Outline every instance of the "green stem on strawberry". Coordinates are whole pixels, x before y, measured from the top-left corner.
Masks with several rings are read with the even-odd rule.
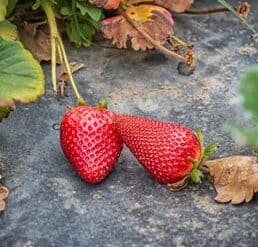
[[[188,176],[185,177],[181,180],[177,182],[172,184],[168,184],[168,185],[172,191],[178,191],[184,189],[188,184],[191,181],[195,183],[200,183],[201,181],[201,177],[203,176],[203,172],[204,170],[202,165],[204,161],[216,151],[219,146],[219,144],[218,143],[214,143],[210,144],[206,147],[204,147],[204,138],[202,132],[198,128],[195,133],[199,142],[200,146],[201,153],[198,159],[194,159],[190,158],[190,160],[193,165],[193,167]]]
[[[108,107],[108,103],[106,99],[104,97],[97,106],[96,104],[96,108],[99,109],[107,109]]]
[[[190,159],[193,165],[193,167],[190,173],[190,176],[191,180],[195,183],[199,183],[201,180],[202,175],[203,177],[202,169],[202,165],[204,160],[205,160],[215,152],[219,146],[219,144],[218,143],[214,143],[210,144],[206,147],[204,147],[204,138],[202,133],[200,129],[197,129],[196,132],[197,139],[199,140],[200,145],[201,149],[201,153],[198,159]]]
[[[54,11],[52,5],[49,1],[45,0],[41,0],[41,5],[45,12],[48,20],[50,31],[51,51],[52,55],[51,60],[52,60],[51,64],[52,68],[52,79],[53,89],[54,93],[57,93],[56,71],[56,59],[57,51],[60,58],[61,62],[63,62],[69,78],[72,87],[77,99],[77,104],[80,105],[86,105],[86,102],[80,94],[78,90],[72,75],[72,73],[68,60],[63,42],[58,30]]]

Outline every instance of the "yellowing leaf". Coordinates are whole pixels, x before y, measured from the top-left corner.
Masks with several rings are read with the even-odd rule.
[[[0,106],[0,121],[7,116],[9,112],[13,109],[15,105],[15,101],[18,101],[22,103],[27,103],[35,101],[39,97],[44,94],[44,75],[42,70],[40,66],[37,62],[28,51],[24,49],[21,43],[17,41],[6,41],[0,39]]]
[[[252,200],[254,193],[258,191],[258,162],[257,157],[251,156],[233,156],[205,162],[204,165],[208,170],[210,174],[213,179],[214,186],[217,192],[217,196],[215,198],[216,201],[225,203],[230,202],[233,204],[239,204],[243,202],[248,202]]]
[[[0,21],[6,20],[5,19],[7,12],[8,0],[0,0]]]
[[[102,30],[106,39],[111,39],[113,44],[120,48],[127,48],[127,42],[130,41],[131,45],[134,50],[143,50],[150,49],[154,48],[153,44],[144,37],[128,20],[129,19],[137,23],[142,30],[156,42],[160,44],[164,44],[170,36],[173,31],[174,22],[170,13],[165,9],[158,6],[150,5],[141,5],[137,6],[129,7],[124,14],[129,18],[127,19],[121,15],[114,17],[109,18],[102,21]]]
[[[8,21],[3,21],[1,22],[0,23],[0,38],[7,40],[16,40],[18,35],[17,34],[17,30],[16,26],[11,23]]]
[[[121,2],[125,5],[127,6],[136,5],[143,3],[145,3],[154,4],[168,9],[172,11],[179,12],[183,12],[189,8],[194,1],[195,0],[122,0]]]
[[[158,8],[155,6],[151,7],[148,5],[141,5],[137,6],[131,6],[126,9],[126,13],[132,20],[137,21],[143,23],[149,20],[149,19],[152,15],[152,13],[153,9]]]

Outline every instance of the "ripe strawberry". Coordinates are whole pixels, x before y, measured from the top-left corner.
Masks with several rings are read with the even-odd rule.
[[[211,145],[204,155],[202,147],[203,138],[199,133],[200,141],[196,134],[184,126],[174,123],[162,122],[135,116],[119,114],[115,116],[115,122],[124,142],[147,171],[157,180],[161,183],[183,185],[182,183],[187,181],[187,178],[191,175],[194,181],[197,182],[200,180],[201,173],[198,168],[203,157],[211,153],[211,148],[213,151],[216,145]]]
[[[81,178],[90,183],[96,183],[102,181],[110,172],[116,163],[120,155],[122,148],[122,141],[120,136],[117,132],[115,125],[113,121],[114,114],[108,110],[85,106],[81,106],[70,109],[70,111],[65,114],[61,122],[60,129],[60,140],[62,149],[67,158]]]

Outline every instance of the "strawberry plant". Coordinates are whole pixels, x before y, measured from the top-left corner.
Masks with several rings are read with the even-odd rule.
[[[43,61],[51,61],[51,67],[52,85],[54,94],[58,94],[57,71],[57,64],[62,64],[65,69],[61,81],[69,80],[71,86],[77,99],[77,105],[65,114],[60,125],[60,141],[63,152],[80,177],[90,183],[97,183],[106,178],[115,165],[120,155],[124,142],[150,175],[160,182],[169,185],[175,189],[182,188],[191,180],[196,183],[200,181],[204,171],[203,162],[216,149],[217,145],[213,144],[204,149],[202,135],[198,130],[196,133],[184,126],[174,123],[169,123],[114,113],[106,109],[106,101],[96,107],[90,107],[82,97],[73,78],[73,68],[70,64],[62,38],[62,34],[66,34],[70,42],[74,43],[78,47],[87,47],[93,44],[94,35],[98,32],[102,32],[103,36],[119,48],[126,48],[130,47],[135,50],[141,50],[156,49],[167,56],[175,59],[192,70],[196,67],[196,56],[192,45],[178,37],[175,32],[175,22],[173,18],[174,13],[195,14],[206,14],[224,11],[230,11],[236,16],[254,32],[254,28],[248,24],[246,20],[250,7],[248,3],[241,4],[237,7],[233,7],[224,0],[218,0],[224,7],[213,9],[196,10],[190,8],[195,0],[59,0],[38,0],[34,1],[0,0],[0,121],[7,116],[15,107],[15,101],[24,104],[35,101],[44,94],[44,78],[42,69],[39,63]],[[254,96],[258,93],[257,86],[253,83],[258,80],[257,71],[248,73],[244,80],[245,85],[241,89],[244,99],[244,105],[251,114],[254,121],[258,123],[258,114]],[[256,149],[258,149],[257,134],[257,126],[251,129],[234,127],[234,132],[241,136]],[[243,194],[237,199],[229,197],[218,187],[223,195],[220,200],[236,202],[248,201],[252,199],[253,192],[258,190],[258,186],[253,182],[250,190]],[[2,188],[2,197],[0,197],[0,211],[4,210],[5,202],[8,192],[7,188]],[[247,173],[255,169],[254,159],[248,159],[250,165]],[[211,164],[206,170],[216,177],[216,172]],[[222,172],[228,168],[227,162]],[[257,181],[254,175],[252,181]]]
[[[72,72],[61,35],[65,32],[68,36],[69,40],[77,46],[91,46],[94,35],[101,30],[103,35],[119,48],[127,48],[129,43],[133,49],[138,50],[156,49],[168,56],[176,59],[193,69],[196,64],[196,58],[191,45],[176,36],[174,32],[175,24],[171,12],[193,14],[209,13],[228,10],[240,18],[241,22],[247,24],[249,28],[255,31],[246,21],[246,17],[249,11],[249,5],[245,3],[241,4],[238,8],[234,8],[224,0],[218,0],[225,8],[210,10],[193,10],[189,9],[195,0],[181,0],[177,1],[171,0],[153,0],[149,1],[141,0],[62,0],[58,1],[52,0],[41,0],[31,1],[5,0],[0,0],[0,47],[2,67],[0,73],[1,92],[0,97],[0,120],[7,116],[14,107],[16,101],[23,103],[33,102],[44,93],[44,82],[42,70],[37,62],[23,47],[18,40],[22,41],[23,45],[30,50],[38,61],[51,60],[53,90],[56,95],[58,90],[57,86],[56,63],[63,64],[79,105],[86,103],[80,94],[72,75]],[[106,18],[105,17],[105,10],[113,10]],[[11,58],[9,59],[8,49],[12,49]],[[46,16],[49,28],[47,28],[44,15]],[[25,62],[18,64],[21,59]],[[29,80],[24,81],[25,76]]]

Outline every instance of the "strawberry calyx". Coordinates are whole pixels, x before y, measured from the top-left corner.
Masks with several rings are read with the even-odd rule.
[[[83,97],[79,97],[77,100],[77,106],[86,106],[87,104],[87,103]]]
[[[195,183],[199,183],[201,181],[201,177],[203,176],[202,168],[202,164],[204,160],[205,160],[212,155],[213,155],[219,146],[219,144],[217,143],[212,143],[205,147],[204,146],[204,137],[200,129],[198,127],[197,129],[195,132],[195,133],[200,144],[201,152],[201,153],[198,159],[196,159],[190,158],[190,160],[193,165],[193,167],[189,174],[190,179]]]
[[[95,106],[97,109],[107,109],[108,107],[108,103],[106,99],[104,97],[99,103],[99,104]]]
[[[183,189],[188,185],[189,181],[191,181],[195,183],[199,183],[203,174],[202,169],[203,171],[202,164],[204,160],[205,160],[215,152],[219,146],[219,144],[218,143],[214,143],[210,144],[206,147],[204,147],[204,137],[200,129],[198,127],[195,133],[197,138],[199,142],[201,151],[200,155],[198,159],[190,158],[189,159],[193,166],[188,175],[176,183],[168,184],[169,188],[173,191],[178,191]]]

